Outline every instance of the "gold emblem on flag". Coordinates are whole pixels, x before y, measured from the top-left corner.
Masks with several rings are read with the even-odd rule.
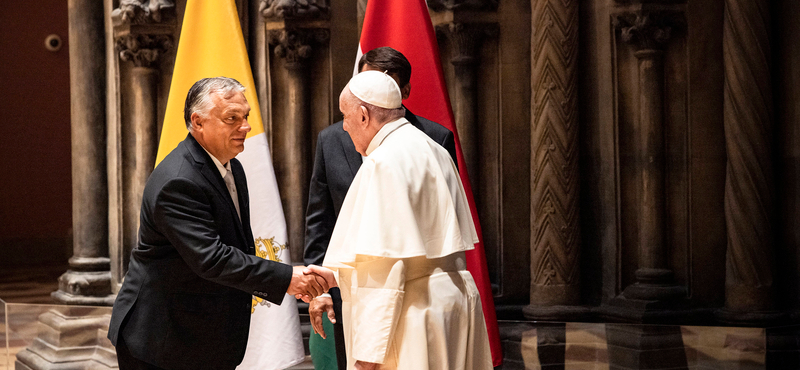
[[[283,250],[287,249],[287,244],[282,245],[276,242],[274,237],[268,239],[260,238],[261,237],[255,239],[255,244],[256,248],[255,252],[257,256],[269,260],[279,262],[284,262],[279,258],[279,253]],[[271,306],[269,302],[259,297],[252,296],[252,301],[251,314],[254,313],[256,306],[260,304],[269,307]]]

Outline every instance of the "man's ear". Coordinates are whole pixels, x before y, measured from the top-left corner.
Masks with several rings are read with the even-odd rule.
[[[367,108],[365,106],[361,105],[359,107],[361,119],[361,122],[360,122],[363,127],[367,127],[369,120],[369,112]]]
[[[401,96],[402,100],[403,100],[407,99],[410,95],[411,85],[409,84],[411,83],[407,84],[402,88],[401,89]]]
[[[202,131],[203,125],[202,118],[197,112],[193,112],[190,117],[192,129],[194,131]]]

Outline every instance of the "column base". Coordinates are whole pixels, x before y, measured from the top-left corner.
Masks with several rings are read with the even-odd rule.
[[[106,336],[110,315],[68,316],[53,310],[39,316],[40,332],[31,345],[17,354],[14,368],[18,370],[67,369],[112,369],[118,367],[115,350]]]
[[[609,303],[599,308],[599,312],[601,316],[610,321],[619,321],[632,323],[651,324],[684,324],[698,321],[699,311],[690,309],[688,302],[685,298],[668,301],[634,299],[628,298],[624,294],[609,301]]]
[[[116,297],[111,291],[111,275],[110,271],[79,271],[67,270],[59,279],[59,290],[50,294],[57,303],[77,305],[95,305],[112,306]]]
[[[781,325],[786,325],[790,317],[789,313],[776,311],[738,311],[722,308],[714,312],[715,317],[719,322],[734,326],[767,327]]]
[[[645,369],[688,369],[687,359],[680,327],[664,325],[642,325],[606,324],[609,368],[622,370]]]
[[[523,308],[524,317],[531,320],[542,321],[567,322],[576,322],[589,320],[591,313],[590,307],[563,305],[544,306],[538,305],[530,305]]]
[[[687,291],[685,287],[671,284],[651,284],[638,282],[627,287],[622,294],[625,298],[652,301],[674,301],[682,299],[686,297]]]

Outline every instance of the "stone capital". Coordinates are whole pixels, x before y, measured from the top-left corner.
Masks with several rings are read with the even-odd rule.
[[[445,37],[454,47],[453,49],[454,53],[451,62],[454,66],[469,65],[477,63],[480,52],[480,46],[486,36],[490,36],[497,29],[487,24],[468,24],[456,22],[452,22],[446,24],[436,25],[436,32],[438,37]]]
[[[498,4],[498,0],[427,0],[427,4],[429,8],[437,12],[446,11],[462,10],[481,11],[492,11],[497,9]]]
[[[670,10],[653,10],[642,9],[638,10],[619,12],[613,16],[613,24],[615,29],[619,30],[621,39],[625,42],[634,46],[637,50],[658,49],[662,49],[670,39],[677,33],[683,30],[684,25],[684,21],[682,13]]]
[[[115,43],[115,48],[118,53],[121,60],[133,62],[136,67],[152,67],[163,53],[172,47],[172,37],[168,35],[160,35],[138,34],[129,33],[116,38]]]
[[[264,18],[269,19],[319,19],[329,15],[329,5],[326,0],[261,0],[259,7],[259,11]]]
[[[329,30],[315,28],[313,29],[276,29],[268,31],[268,43],[274,46],[275,55],[284,59],[287,63],[287,68],[301,64],[311,56],[313,46],[327,42],[329,38]]]
[[[113,10],[111,16],[115,26],[126,25],[138,25],[160,23],[175,19],[175,6],[173,0],[120,0],[119,7]]]

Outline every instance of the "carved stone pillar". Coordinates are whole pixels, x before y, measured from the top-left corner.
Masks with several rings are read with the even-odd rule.
[[[615,26],[620,30],[622,39],[633,46],[638,63],[638,120],[635,127],[637,140],[634,144],[636,169],[639,177],[639,230],[637,282],[627,287],[622,295],[626,298],[647,301],[674,301],[686,296],[686,288],[674,284],[673,270],[668,266],[665,230],[666,221],[665,208],[665,170],[664,121],[664,86],[663,47],[669,39],[675,27],[681,25],[681,18],[677,13],[644,10],[619,14],[615,19]]]
[[[534,319],[559,320],[573,319],[589,310],[580,307],[580,253],[579,198],[577,70],[578,64],[578,3],[549,0],[537,0],[532,3],[532,59],[531,84],[532,88],[531,163],[531,276],[530,305],[524,309],[525,316]]]
[[[122,183],[122,234],[123,246],[121,256],[123,270],[127,268],[131,252],[137,246],[141,203],[144,187],[150,174],[154,168],[156,155],[158,148],[158,136],[157,93],[159,70],[155,68],[158,57],[172,45],[171,37],[167,35],[154,35],[126,33],[117,37],[116,46],[120,59],[134,64],[130,71],[130,83],[122,86],[121,97],[121,113],[122,118],[121,133]]]
[[[736,323],[762,323],[774,318],[770,311],[775,309],[774,269],[773,250],[774,246],[773,213],[774,188],[772,162],[772,144],[773,108],[770,63],[770,6],[768,0],[726,0],[723,28],[723,57],[725,76],[723,115],[728,159],[724,200],[728,242],[726,265],[726,307],[717,314],[721,321]]]
[[[59,290],[51,294],[57,302],[73,304],[110,305],[115,297],[111,293],[110,261],[108,253],[108,195],[106,171],[106,110],[104,11],[103,2],[90,0],[69,0],[69,36],[71,107],[72,162],[73,232],[73,257],[69,259],[70,269],[59,278]]]
[[[274,122],[275,125],[283,125],[280,137],[273,139],[281,142],[281,148],[292,148],[275,156],[276,166],[284,170],[276,172],[280,192],[287,223],[288,241],[293,262],[302,262],[305,230],[305,217],[311,169],[311,121],[309,109],[310,93],[307,88],[309,84],[308,78],[309,74],[307,60],[311,56],[312,45],[327,41],[329,35],[326,29],[311,28],[307,29],[298,29],[284,28],[270,30],[268,36],[269,44],[274,46],[275,55],[283,60],[284,66],[288,73],[288,80],[282,93],[288,95],[288,107],[285,107],[286,113],[281,122]]]
[[[444,33],[455,48],[454,56],[450,60],[455,70],[457,86],[454,92],[453,107],[455,121],[461,147],[467,167],[468,174],[474,178],[478,178],[479,148],[478,144],[479,138],[476,104],[477,100],[477,75],[480,57],[480,45],[486,28],[480,25],[457,23],[448,23],[450,24],[437,26],[437,31]],[[473,185],[473,192],[478,191]]]
[[[112,273],[119,284],[126,272],[131,252],[137,245],[142,194],[147,180],[154,167],[158,144],[158,86],[159,76],[158,63],[162,55],[172,47],[172,33],[175,27],[175,5],[169,0],[150,1],[145,4],[136,0],[121,2],[119,8],[113,10],[111,16],[114,26],[113,31],[115,50],[118,54],[121,78],[119,106],[120,116],[114,139],[116,145],[110,147],[110,151],[118,160],[117,179],[115,192],[120,195],[116,204],[118,217],[117,224],[119,245],[113,251]]]

